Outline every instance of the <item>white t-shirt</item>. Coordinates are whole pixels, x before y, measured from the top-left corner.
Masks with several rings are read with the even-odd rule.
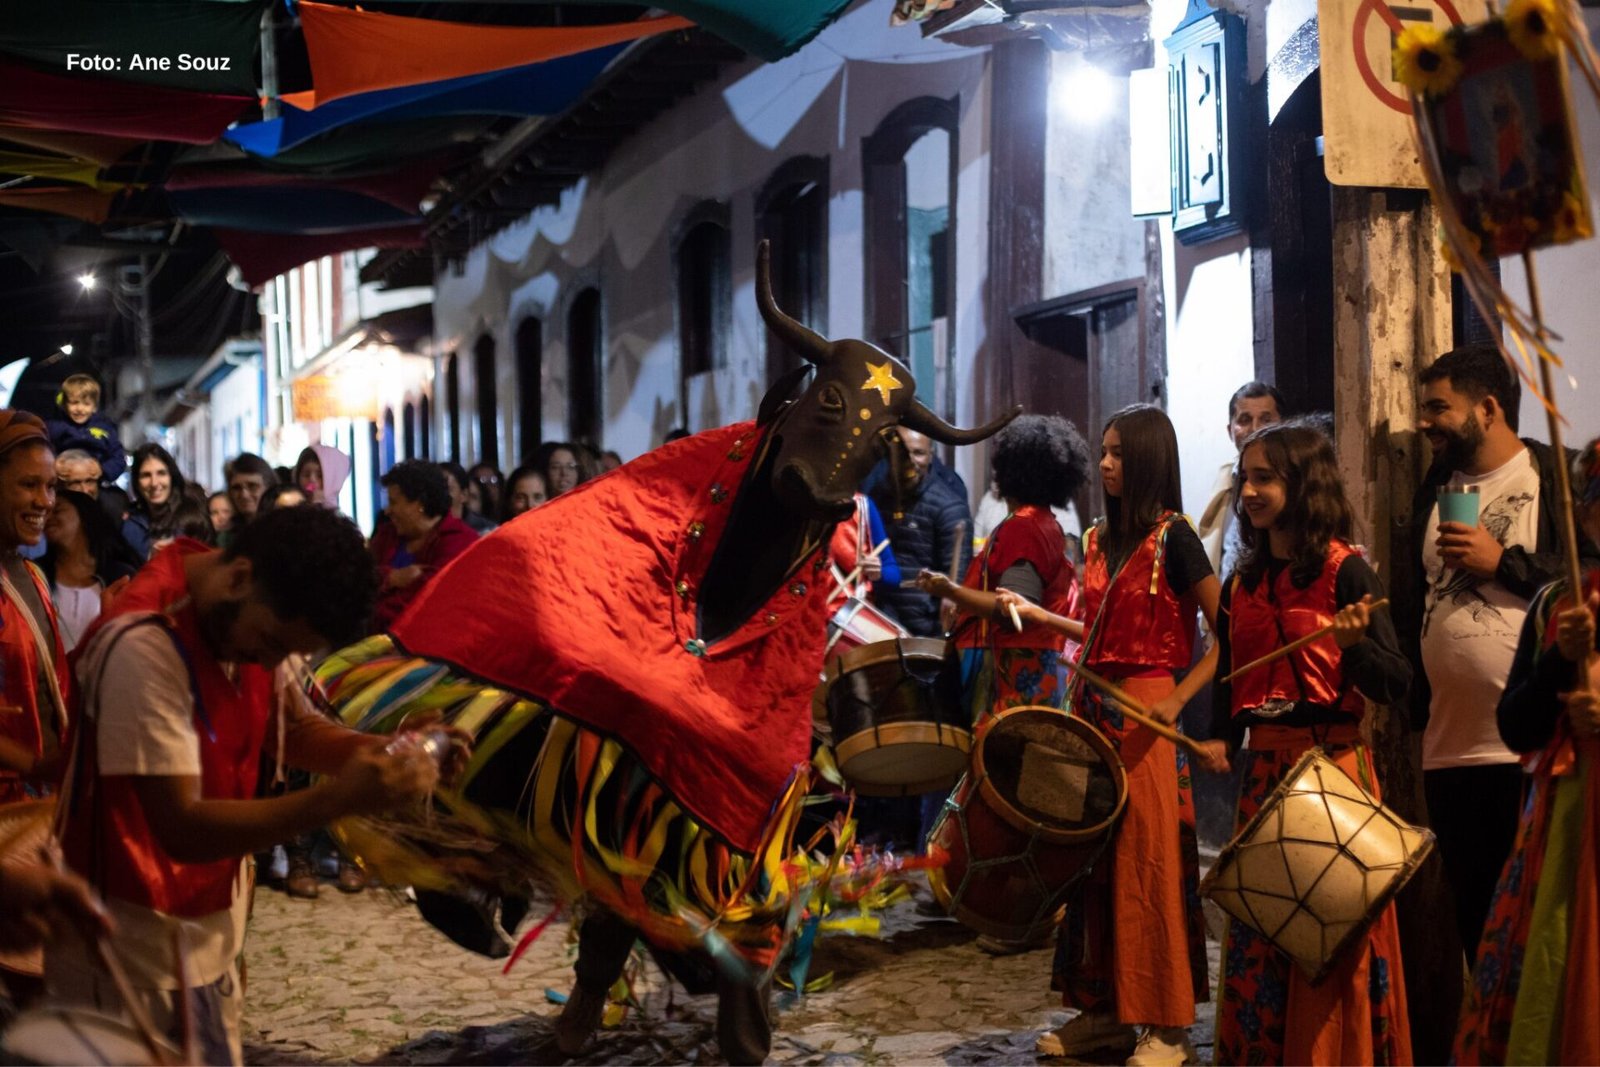
[[[74,587],[57,583],[51,590],[52,599],[56,607],[58,628],[65,650],[70,652],[74,649],[86,630],[101,613],[102,605],[102,588],[98,583],[84,587]]]
[[[1435,503],[1424,540],[1423,555],[1427,586],[1421,636],[1422,663],[1432,690],[1430,717],[1423,737],[1423,770],[1512,763],[1519,758],[1500,741],[1495,712],[1510,671],[1528,603],[1492,579],[1480,579],[1460,569],[1444,567],[1436,547],[1439,512]],[[1519,546],[1531,552],[1536,549],[1540,482],[1531,453],[1525,448],[1502,467],[1482,475],[1452,474],[1450,486],[1477,485],[1479,493],[1479,524],[1505,546]]]
[[[102,656],[104,631],[77,662],[77,680],[84,693],[84,715],[98,720],[97,751],[100,775],[191,777],[201,775],[199,738],[194,726],[194,702],[189,673],[169,634],[156,624],[129,627]],[[132,983],[143,988],[178,989],[172,946],[172,930],[180,929],[191,985],[211,984],[227,972],[242,947],[248,903],[246,868],[241,858],[230,909],[195,918],[179,918],[111,896],[105,901],[118,927],[116,947]],[[47,952],[46,975],[58,967],[99,971],[99,962],[87,957],[76,937],[51,946]]]

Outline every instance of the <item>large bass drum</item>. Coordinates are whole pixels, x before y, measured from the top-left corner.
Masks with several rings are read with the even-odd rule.
[[[928,852],[944,863],[930,871],[930,883],[937,900],[958,920],[984,935],[1012,943],[1033,943],[1057,924],[1070,892],[1104,852],[1128,797],[1125,769],[1110,742],[1090,724],[1047,706],[1021,706],[1001,712],[982,727],[967,776],[959,783],[929,835]]]
[[[1410,825],[1366,791],[1318,747],[1304,755],[1236,838],[1225,846],[1201,886],[1201,893],[1291,957],[1314,984],[1332,971],[1342,953],[1356,943],[1420,866],[1435,843],[1432,831]]]
[[[960,662],[954,648],[947,641],[925,638],[898,638],[857,647],[828,659],[823,679],[813,695],[813,714],[829,724],[835,759],[844,778],[861,795],[878,796],[914,795],[950,789],[965,770],[972,743],[970,720],[962,701]]]

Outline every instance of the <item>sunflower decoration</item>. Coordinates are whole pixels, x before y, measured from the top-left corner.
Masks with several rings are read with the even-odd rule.
[[[1513,0],[1506,9],[1503,21],[1508,37],[1521,54],[1534,61],[1555,57],[1561,52],[1562,40],[1559,30],[1563,23],[1563,17],[1554,0]]]
[[[1445,32],[1430,25],[1418,23],[1408,26],[1398,37],[1392,56],[1394,72],[1397,79],[1414,93],[1434,97],[1449,90],[1461,76],[1462,66],[1455,52],[1454,40]]]
[[[1553,222],[1553,243],[1566,243],[1592,236],[1593,230],[1589,215],[1583,202],[1570,190],[1562,194],[1562,204],[1555,214]]]

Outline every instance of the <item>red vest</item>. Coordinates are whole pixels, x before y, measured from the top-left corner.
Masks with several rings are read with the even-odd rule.
[[[1100,544],[1100,527],[1091,528],[1085,542],[1084,607],[1089,645],[1082,661],[1093,670],[1113,664],[1124,668],[1153,669],[1174,672],[1186,669],[1192,662],[1197,602],[1192,593],[1174,597],[1162,570],[1167,533],[1174,523],[1188,520],[1171,512],[1151,530],[1113,579]]]
[[[45,746],[40,707],[51,700],[50,693],[40,693],[40,649],[29,624],[26,606],[12,602],[10,597],[0,596],[0,735],[29,751],[37,758],[44,754]],[[49,590],[37,568],[30,564],[27,569],[47,617],[47,639],[53,646],[53,669],[67,707],[60,709],[58,717],[64,719],[71,702],[71,675],[64,646],[61,641]],[[0,771],[0,802],[24,799],[22,779],[16,772]],[[66,745],[67,722],[58,720],[55,741],[61,745]]]
[[[1345,542],[1332,541],[1320,575],[1304,590],[1295,586],[1287,566],[1272,581],[1264,577],[1252,591],[1242,580],[1234,584],[1229,613],[1229,630],[1232,664],[1236,667],[1250,662],[1331,623],[1337,610],[1336,581],[1341,564],[1356,551]],[[1305,701],[1342,710],[1358,718],[1364,713],[1364,700],[1356,690],[1345,685],[1342,672],[1342,653],[1332,635],[1327,635],[1282,659],[1239,676],[1232,683],[1232,714],[1237,715],[1275,700]]]
[[[241,665],[231,680],[201,637],[184,570],[186,556],[212,550],[196,541],[181,539],[158,553],[135,577],[108,613],[97,620],[83,641],[78,660],[89,665],[98,660],[100,638],[115,642],[128,627],[159,626],[170,636],[189,670],[189,685],[196,698],[194,725],[200,740],[202,795],[205,799],[248,799],[254,795],[261,751],[271,710],[272,675],[258,666]],[[197,917],[227,910],[234,898],[238,858],[191,864],[174,861],[161,848],[147,822],[131,776],[103,776],[98,773],[96,730],[83,730],[63,842],[69,864],[107,894],[174,916]],[[86,709],[103,696],[87,690],[80,694]]]
[[[983,591],[993,591],[1006,570],[1020,562],[1032,563],[1043,583],[1042,607],[1067,618],[1079,618],[1080,607],[1076,587],[1076,570],[1068,557],[1066,539],[1051,510],[1027,504],[1000,522],[970,565],[962,584]],[[1028,625],[1019,633],[1008,619],[998,625],[988,619],[972,619],[963,624],[955,640],[960,648],[1040,648],[1061,650],[1063,637],[1049,627]]]

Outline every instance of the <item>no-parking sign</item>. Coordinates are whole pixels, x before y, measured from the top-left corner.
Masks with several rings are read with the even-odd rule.
[[[1409,24],[1430,24],[1440,28],[1482,20],[1486,15],[1485,0],[1318,0],[1325,163],[1327,179],[1334,184],[1352,186],[1425,188],[1409,125],[1410,108],[1403,88],[1393,74],[1390,56],[1396,39]]]

